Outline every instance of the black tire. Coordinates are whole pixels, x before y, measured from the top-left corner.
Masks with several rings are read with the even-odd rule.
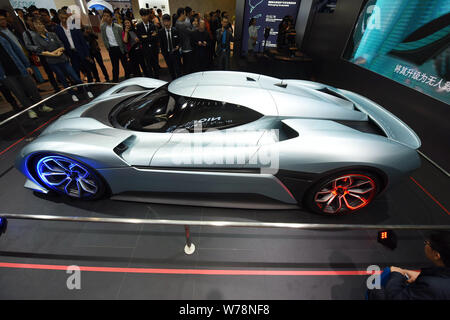
[[[34,157],[33,158],[28,166],[29,170],[35,178],[40,184],[48,189],[52,192],[66,197],[71,199],[88,200],[96,200],[101,198],[106,195],[108,190],[107,185],[102,176],[99,175],[95,170],[85,163],[68,156],[54,153],[47,154],[41,154]],[[95,180],[96,187],[96,191],[93,195],[86,192],[81,197],[77,197],[69,193],[69,194],[63,191],[59,188],[53,187],[48,184],[41,176],[38,171],[38,167],[41,160],[50,157],[58,157],[65,158],[70,161],[79,165],[88,171],[90,180]]]
[[[340,215],[357,212],[371,203],[381,189],[381,180],[376,174],[366,171],[354,170],[356,171],[348,170],[333,174],[321,179],[308,190],[303,199],[303,205],[310,210],[316,213],[324,215]],[[333,189],[333,181],[336,181],[337,187]],[[332,211],[338,208],[341,203],[341,208],[334,212]],[[366,190],[370,190],[363,194],[358,192],[363,192]],[[361,190],[355,187],[362,186]],[[329,204],[330,198],[333,198]],[[351,185],[352,181],[354,186]]]

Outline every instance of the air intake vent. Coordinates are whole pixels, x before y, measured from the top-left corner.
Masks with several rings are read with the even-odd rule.
[[[282,88],[286,88],[287,86],[287,84],[279,83],[275,84],[274,85]]]
[[[113,150],[117,155],[121,156],[134,142],[136,140],[136,136],[132,135],[131,135],[115,147]]]
[[[378,126],[374,121],[369,118],[369,120],[367,121],[360,121],[338,120],[333,120],[336,122],[361,132],[373,134],[382,136],[386,137],[386,135]]]
[[[342,95],[341,95],[336,92],[325,87],[326,88],[323,88],[316,91],[319,91],[333,96],[344,100],[349,101],[347,98]]]
[[[249,81],[254,81],[255,83],[256,80],[250,77],[246,77],[246,80]]]

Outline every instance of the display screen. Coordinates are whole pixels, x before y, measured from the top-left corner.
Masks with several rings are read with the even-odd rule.
[[[245,5],[242,42],[242,54],[246,55],[248,50],[249,30],[249,23],[251,18],[255,18],[258,37],[254,51],[258,52],[262,52],[264,45],[264,31],[266,27],[270,27],[270,33],[266,44],[266,48],[273,48],[277,46],[277,38],[279,26],[285,16],[291,16],[295,20],[297,16],[300,3],[300,0],[246,0]]]
[[[344,54],[344,58],[352,62],[444,102],[450,105],[450,67],[450,1],[446,0],[368,0],[363,7]]]

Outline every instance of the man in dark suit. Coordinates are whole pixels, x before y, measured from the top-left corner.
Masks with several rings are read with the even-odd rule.
[[[228,70],[230,63],[230,55],[231,51],[230,46],[230,42],[234,42],[234,38],[232,34],[232,30],[229,27],[229,20],[225,17],[221,20],[222,28],[217,30],[216,33],[217,47],[216,51],[217,59],[217,63],[218,67],[222,70]]]
[[[180,42],[180,36],[178,32],[175,28],[171,26],[171,18],[169,14],[165,14],[162,18],[162,22],[165,27],[159,31],[159,40],[161,48],[161,52],[168,66],[171,77],[174,79],[182,75],[181,70]]]
[[[61,9],[58,12],[61,24],[57,25],[50,21],[50,17],[47,12],[46,20],[47,24],[51,23],[54,24],[53,31],[48,30],[46,25],[47,32],[55,32],[64,45],[65,50],[65,54],[67,54],[74,69],[77,75],[80,76],[80,70],[87,76],[88,82],[93,82],[92,71],[93,67],[92,64],[93,62],[90,56],[89,48],[85,40],[81,29],[71,28],[67,22],[70,15],[65,10]]]
[[[156,26],[150,21],[150,10],[142,8],[139,12],[142,18],[142,22],[138,23],[136,27],[136,33],[142,45],[144,56],[145,64],[147,70],[143,70],[147,77],[153,77],[157,79],[159,78],[159,64],[158,57],[159,51],[158,38],[158,34]]]

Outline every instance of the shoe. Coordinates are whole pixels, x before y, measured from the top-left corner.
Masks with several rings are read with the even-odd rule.
[[[35,111],[31,110],[29,110],[28,113],[29,118],[33,119],[38,118],[38,117]]]
[[[52,108],[48,106],[44,105],[40,110],[44,112],[49,112],[53,111],[53,108]]]
[[[78,102],[79,100],[76,95],[72,95],[72,99],[74,102]]]
[[[93,98],[95,96],[91,93],[93,92],[88,91],[87,94],[89,98]]]

